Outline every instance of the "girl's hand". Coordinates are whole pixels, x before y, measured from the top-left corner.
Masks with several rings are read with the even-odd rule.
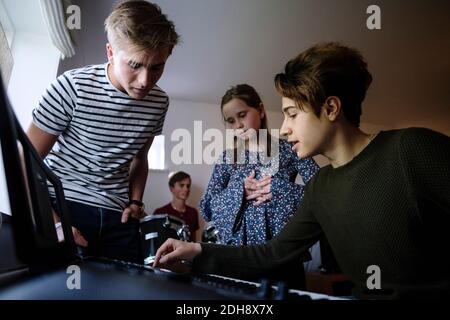
[[[244,181],[244,193],[246,200],[250,200],[254,199],[259,195],[256,193],[258,190],[258,180],[255,179],[255,172],[253,169],[251,173]]]
[[[268,201],[272,198],[272,194],[270,190],[271,188],[271,182],[272,176],[265,176],[260,180],[255,180],[255,174],[254,169],[249,176],[244,180],[244,191],[246,200],[256,200],[253,205],[258,205],[264,202]]]
[[[256,202],[254,202],[255,207],[256,206],[269,201],[272,199],[271,184],[271,176],[264,176],[259,182],[257,185],[258,189],[257,193],[258,195],[256,198]]]

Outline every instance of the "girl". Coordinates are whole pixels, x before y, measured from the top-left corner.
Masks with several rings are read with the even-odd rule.
[[[308,182],[319,169],[318,165],[311,158],[299,159],[292,150],[292,146],[285,140],[267,135],[267,139],[256,139],[255,134],[260,129],[267,129],[267,117],[262,101],[254,88],[246,84],[240,84],[229,89],[222,98],[221,109],[226,128],[235,130],[235,148],[224,152],[215,167],[206,191],[200,203],[200,211],[206,221],[212,221],[213,225],[218,229],[221,241],[226,244],[236,245],[249,244],[262,244],[269,240],[279,233],[300,204],[303,194],[303,186],[295,183],[296,175],[300,174],[304,183]],[[240,162],[236,163],[237,149],[238,144],[245,145]],[[270,151],[276,149],[270,155],[272,160],[268,165],[264,159],[265,151]]]

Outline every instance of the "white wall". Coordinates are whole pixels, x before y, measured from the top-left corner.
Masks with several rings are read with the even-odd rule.
[[[0,6],[2,11],[0,15],[1,20],[7,30],[8,41],[11,41],[11,51],[14,62],[7,90],[8,95],[15,113],[22,127],[26,129],[31,121],[31,113],[45,89],[55,78],[60,58],[60,54],[51,42],[45,27],[38,1],[32,0],[24,0],[20,1],[10,0],[1,0]],[[4,174],[3,159],[0,151],[0,211],[10,213],[9,203]]]
[[[7,92],[15,112],[23,128],[26,129],[30,123],[32,118],[31,113],[36,106],[43,93],[50,83],[55,79],[60,57],[60,53],[52,44],[48,36],[23,32],[16,32],[12,47],[12,52],[14,59],[14,64]]]
[[[198,164],[174,165],[171,161],[171,148],[179,142],[171,142],[172,131],[179,128],[184,128],[193,133],[194,121],[203,121],[203,132],[209,128],[216,128],[223,129],[223,125],[220,114],[220,107],[216,105],[175,100],[171,100],[169,110],[166,117],[163,133],[165,137],[165,144],[166,164],[167,170],[163,171],[150,170],[143,201],[146,205],[146,211],[151,214],[155,209],[168,203],[171,199],[171,194],[168,187],[168,174],[173,171],[184,171],[191,175],[192,180],[191,195],[187,202],[191,206],[197,208],[203,192],[206,188],[212,168],[212,166],[204,164]],[[202,227],[204,222],[200,218]],[[202,142],[197,140],[197,144]]]
[[[3,5],[4,12],[3,14],[8,16],[10,22],[9,27],[13,31],[14,35],[11,47],[14,63],[7,92],[15,112],[23,128],[26,129],[31,121],[31,112],[37,104],[44,91],[51,82],[56,78],[56,74],[61,55],[51,42],[42,14],[39,1],[33,0],[1,0]]]
[[[8,96],[15,113],[22,127],[26,130],[30,123],[32,118],[31,114],[47,86],[55,79],[59,61],[60,55],[56,48],[52,45],[48,37],[37,34],[20,31],[16,31],[13,39],[11,51],[14,59],[14,63],[7,91]],[[0,211],[10,214],[8,195],[4,178],[4,168],[1,156],[0,159]]]

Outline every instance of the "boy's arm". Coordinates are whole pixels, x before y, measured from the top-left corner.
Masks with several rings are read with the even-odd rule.
[[[400,154],[405,172],[413,187],[414,194],[421,203],[427,203],[431,202],[443,212],[450,213],[450,152],[450,138],[444,134],[423,128],[413,128],[406,131],[402,136]]]
[[[27,131],[27,136],[41,158],[44,159],[50,151],[59,136],[47,133],[38,127],[32,122]],[[54,220],[56,224],[61,221],[54,211],[53,214]]]
[[[305,189],[305,195],[297,211],[287,223],[279,234],[264,244],[258,245],[234,246],[201,243],[201,254],[195,257],[192,264],[193,272],[217,274],[247,280],[251,279],[256,280],[278,272],[293,261],[300,258],[311,246],[319,240],[323,233],[322,227],[317,220],[315,216],[317,209],[315,195],[318,195],[314,177],[308,184]]]
[[[41,158],[44,159],[48,154],[57,140],[58,136],[48,133],[44,131],[38,127],[32,122],[27,131],[27,136]],[[75,242],[78,246],[87,247],[88,243],[78,230],[72,226],[72,230],[74,237]],[[54,221],[56,225],[60,220],[59,216],[52,209]],[[58,227],[57,230],[58,233]]]
[[[305,197],[297,211],[288,222],[280,233],[272,239],[264,244],[256,245],[237,246],[210,244],[201,243],[201,255],[198,255],[193,261],[193,271],[201,273],[210,273],[242,279],[251,279],[255,280],[266,277],[298,258],[303,254],[315,243],[319,240],[323,233],[322,228],[313,214],[315,210],[311,200],[313,192],[310,184],[305,192]]]
[[[143,197],[144,192],[148,174],[148,159],[147,161],[148,152],[153,142],[154,137],[150,137],[147,142],[136,155],[132,162],[130,166],[130,172],[129,195],[129,200],[137,200],[141,201]],[[142,217],[142,213],[140,209],[137,205],[131,205],[124,209],[122,216],[122,223],[127,222],[130,215],[134,218],[138,219]]]
[[[58,136],[46,132],[38,127],[32,122],[27,131],[28,138],[39,155],[43,160],[50,151],[57,140]]]

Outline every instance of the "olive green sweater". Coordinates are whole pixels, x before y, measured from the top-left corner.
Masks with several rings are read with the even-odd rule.
[[[412,128],[380,132],[374,140],[350,162],[338,168],[323,167],[307,185],[304,198],[298,210],[279,235],[264,245],[239,247],[202,244],[202,254],[195,258],[193,264],[193,272],[212,273],[246,279],[265,277],[282,265],[303,253],[325,233],[342,270],[356,285],[354,295],[364,298],[429,297],[450,293],[450,138],[428,129]],[[374,273],[367,268],[373,265],[380,267],[381,290],[367,288],[368,278]]]

